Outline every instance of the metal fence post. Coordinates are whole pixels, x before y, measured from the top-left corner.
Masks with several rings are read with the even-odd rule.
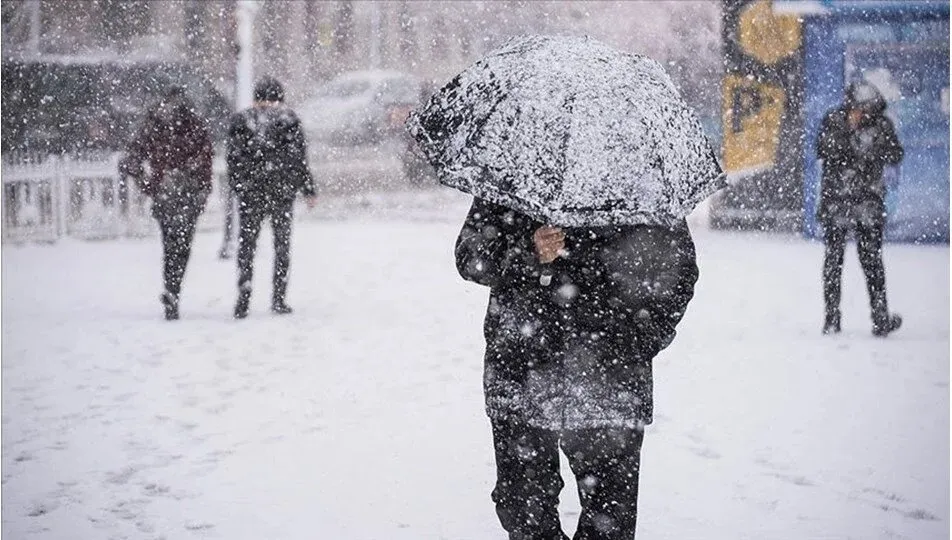
[[[62,157],[51,156],[47,159],[51,166],[53,189],[56,234],[57,238],[64,238],[68,233],[68,228],[67,224],[68,216],[68,208],[69,200],[68,195],[67,176],[65,173],[65,164]]]

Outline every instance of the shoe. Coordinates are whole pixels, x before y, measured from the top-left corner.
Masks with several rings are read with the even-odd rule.
[[[160,300],[164,307],[164,313],[165,319],[170,321],[179,319],[178,302],[178,298],[170,292],[166,291],[160,295]]]
[[[240,294],[234,310],[234,319],[243,319],[247,317],[249,309],[250,299],[250,293],[241,292]]]
[[[874,324],[873,331],[873,335],[877,337],[885,337],[897,330],[901,327],[903,320],[900,314],[891,314],[883,324]]]
[[[274,314],[281,315],[287,315],[293,313],[293,309],[282,301],[273,303],[271,310]]]
[[[832,317],[828,316],[825,320],[822,332],[824,336],[825,335],[840,333],[841,329],[840,318],[839,316],[834,316]]]

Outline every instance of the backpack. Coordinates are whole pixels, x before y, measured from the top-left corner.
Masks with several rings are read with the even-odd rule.
[[[239,194],[253,192],[261,195],[292,196],[297,187],[293,173],[295,159],[293,145],[293,118],[285,114],[283,107],[253,107],[238,114],[233,121],[229,134],[228,164],[230,184]]]

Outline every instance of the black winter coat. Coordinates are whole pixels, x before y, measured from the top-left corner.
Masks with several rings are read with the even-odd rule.
[[[823,169],[818,217],[824,225],[833,224],[843,226],[859,223],[873,226],[882,226],[885,221],[885,186],[883,180],[883,170],[885,166],[898,164],[903,158],[903,150],[892,123],[884,114],[886,103],[882,96],[870,86],[863,87],[872,94],[861,104],[855,96],[855,86],[851,86],[847,93],[847,103],[827,114],[822,123],[816,147],[818,157],[823,161]],[[862,109],[863,113],[857,129],[853,129],[848,122],[850,108]]]
[[[198,196],[207,196],[212,186],[212,141],[206,121],[194,111],[194,105],[184,97],[175,102],[161,102],[149,110],[142,125],[128,146],[126,154],[119,162],[119,173],[136,179],[141,190],[150,197],[155,197],[161,192],[168,173],[178,170],[191,180],[178,187],[193,192]],[[149,162],[152,175],[146,176],[142,162]]]
[[[235,114],[230,123],[226,158],[230,185],[244,203],[292,200],[298,191],[310,196],[316,193],[314,181],[307,164],[307,154],[305,138],[299,120],[292,110],[282,104],[267,106],[255,106]]]
[[[484,384],[487,414],[492,418],[518,420],[543,429],[578,429],[602,427],[641,427],[653,421],[652,359],[669,344],[691,298],[698,273],[693,242],[685,222],[675,228],[636,226],[565,230],[567,255],[546,266],[537,261],[531,237],[540,224],[517,212],[477,199],[473,204],[456,244],[456,267],[463,278],[491,288],[484,328],[486,342]],[[544,285],[543,273],[551,274],[551,284]]]

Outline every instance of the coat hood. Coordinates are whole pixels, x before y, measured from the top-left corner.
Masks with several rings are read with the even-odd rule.
[[[887,104],[881,92],[872,84],[865,82],[854,82],[847,87],[844,105],[846,109],[861,109],[868,115],[873,116],[882,115],[887,107]]]
[[[254,100],[268,102],[284,102],[285,98],[285,92],[282,84],[276,79],[269,76],[265,76],[256,83],[254,90]]]

